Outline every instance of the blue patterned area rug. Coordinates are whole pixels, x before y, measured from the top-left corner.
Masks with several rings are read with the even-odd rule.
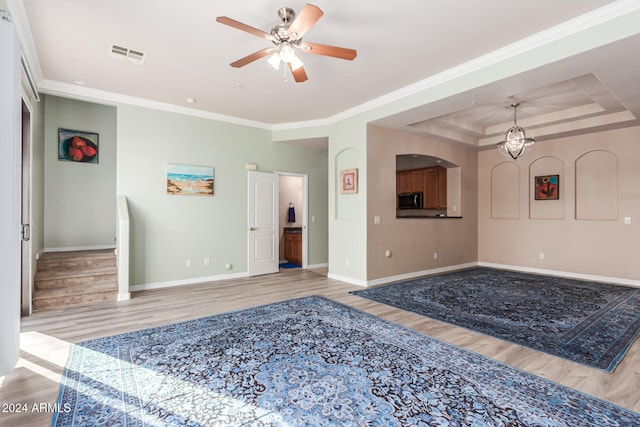
[[[479,332],[593,367],[611,372],[640,333],[640,289],[629,287],[483,268],[478,268],[413,280],[408,282],[351,292],[359,296]]]
[[[92,340],[73,345],[63,377],[58,403],[61,411],[53,415],[52,426],[116,425],[125,426],[416,426],[640,426],[640,415],[384,320],[321,297],[307,297],[155,328]]]

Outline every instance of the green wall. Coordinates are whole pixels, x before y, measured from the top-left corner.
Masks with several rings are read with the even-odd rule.
[[[116,215],[115,193],[116,183],[116,109],[112,107],[48,95],[45,99],[44,122],[44,249],[96,248],[115,245],[114,241],[116,234]],[[90,132],[99,134],[99,143],[98,164],[80,163],[58,160],[58,128]]]
[[[327,263],[327,152],[284,143],[272,142],[270,131],[256,128],[128,105],[119,105],[117,109],[117,194],[128,197],[131,220],[131,285],[187,282],[192,279],[247,272],[247,163],[257,164],[259,171],[304,173],[309,175],[309,216],[316,215],[316,222],[309,224],[309,264]],[[215,170],[214,197],[166,195],[166,169],[168,163],[209,166]],[[204,258],[210,258],[210,265],[204,265]],[[187,259],[191,260],[191,267],[186,266]],[[227,263],[233,266],[230,270],[226,269]]]

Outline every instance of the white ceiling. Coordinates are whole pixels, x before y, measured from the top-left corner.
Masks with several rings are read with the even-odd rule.
[[[301,52],[309,80],[300,84],[272,69],[264,58],[239,69],[229,67],[229,63],[271,45],[269,41],[215,22],[216,16],[227,16],[267,32],[278,22],[277,9],[287,5],[299,12],[305,2],[297,0],[283,4],[281,0],[189,0],[181,2],[162,0],[6,0],[23,40],[27,59],[41,92],[107,102],[129,101],[162,103],[189,112],[219,115],[269,127],[327,119],[417,84],[450,69],[509,46],[545,31],[571,33],[575,17],[585,22],[616,7],[628,10],[640,9],[639,0],[483,0],[408,0],[392,3],[373,0],[315,1],[325,14],[305,36],[305,41],[357,49],[358,55],[353,62]],[[631,37],[548,64],[489,85],[485,85],[378,120],[379,124],[450,141],[457,141],[481,147],[495,144],[512,120],[511,102],[519,101],[518,122],[540,140],[618,126],[637,125],[640,112],[640,22],[634,23],[638,28]],[[115,59],[108,54],[112,43],[146,53],[143,65]]]

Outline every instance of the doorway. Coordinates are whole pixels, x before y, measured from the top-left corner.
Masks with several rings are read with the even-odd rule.
[[[280,241],[282,237],[281,214],[279,192],[279,176],[295,176],[302,180],[300,200],[302,204],[299,214],[302,251],[301,267],[306,268],[308,264],[308,234],[307,223],[308,201],[308,175],[284,172],[267,173],[261,172],[249,172],[248,177],[248,261],[247,268],[249,276],[273,273],[279,272],[280,248]]]
[[[308,175],[288,172],[277,172],[279,189],[279,208],[278,213],[280,220],[279,234],[280,246],[280,255],[281,267],[306,268],[308,263]],[[295,253],[292,261],[292,253]]]

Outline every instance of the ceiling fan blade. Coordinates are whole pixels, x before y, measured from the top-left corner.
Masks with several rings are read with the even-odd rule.
[[[294,40],[298,40],[302,38],[311,27],[322,17],[323,13],[318,7],[307,3],[291,24],[287,33],[290,38]]]
[[[305,42],[300,46],[303,51],[309,53],[320,55],[328,56],[348,60],[353,60],[357,55],[356,50],[345,48],[333,46],[319,44],[315,43]]]
[[[289,64],[289,67],[293,76],[295,81],[298,83],[306,81],[308,77],[303,67],[301,66],[294,70],[292,68],[291,64]]]
[[[215,19],[219,23],[227,25],[232,27],[249,33],[268,40],[274,40],[274,37],[270,34],[263,31],[240,22],[228,17],[224,16],[220,16]]]
[[[253,53],[245,57],[235,61],[230,64],[233,68],[239,68],[244,66],[270,54],[273,52],[274,48],[266,48],[259,51]]]

